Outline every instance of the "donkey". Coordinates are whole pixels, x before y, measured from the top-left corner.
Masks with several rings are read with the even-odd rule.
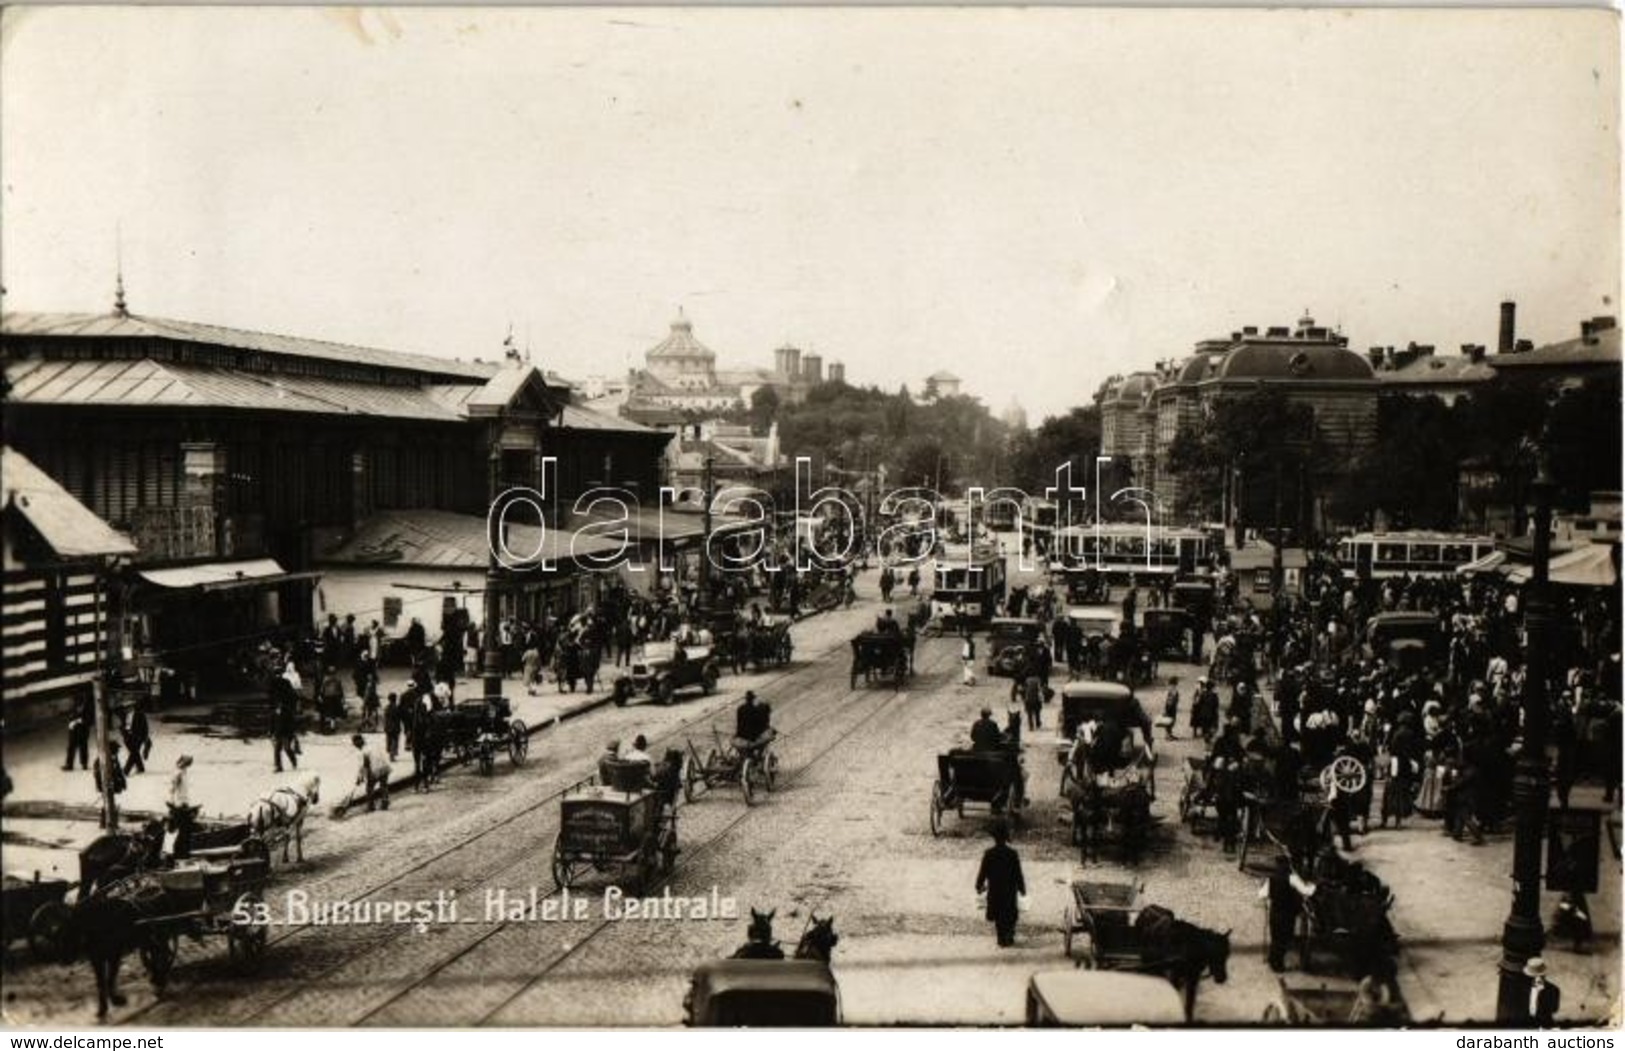
[[[1152,905],[1141,910],[1135,922],[1135,929],[1141,948],[1143,970],[1161,975],[1183,994],[1186,1020],[1192,1020],[1200,978],[1209,974],[1218,985],[1226,983],[1231,931],[1216,932],[1179,919],[1168,908]]]
[[[311,774],[296,787],[286,786],[274,790],[264,795],[249,807],[245,820],[252,834],[269,844],[280,838],[283,846],[282,860],[285,865],[289,860],[290,844],[294,847],[299,862],[303,864],[302,837],[303,823],[310,812],[319,802],[320,779],[318,775]]]

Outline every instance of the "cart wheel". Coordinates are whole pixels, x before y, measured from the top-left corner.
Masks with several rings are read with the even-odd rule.
[[[72,909],[62,901],[45,902],[34,910],[29,922],[28,941],[31,950],[37,959],[56,963],[71,963],[76,954],[75,939],[72,923]]]
[[[702,673],[701,683],[702,689],[704,694],[709,695],[715,692],[718,680],[718,673],[714,667],[707,666]]]
[[[701,778],[692,761],[684,763],[684,777],[683,786],[685,802],[694,803],[697,793],[697,785]]]
[[[765,786],[771,793],[775,788],[779,761],[776,753],[769,751],[766,755],[764,765]]]
[[[508,749],[511,762],[516,766],[523,765],[528,755],[528,746],[529,742],[528,729],[522,720],[515,719],[511,722]]]
[[[933,783],[932,795],[930,805],[930,825],[933,836],[940,836],[942,828],[942,814],[945,808],[942,792],[941,781]]]
[[[559,888],[566,889],[570,887],[573,874],[570,864],[563,854],[561,845],[556,842],[552,862],[552,874],[555,882]]]
[[[674,703],[675,686],[670,678],[662,678],[656,686],[656,695],[660,704],[668,706]]]
[[[753,782],[756,776],[756,764],[747,758],[740,761],[739,780],[746,805],[751,807],[754,803],[754,789]]]
[[[481,774],[489,777],[494,773],[495,765],[494,749],[489,742],[482,742],[478,749],[478,767]]]
[[[234,920],[227,932],[228,950],[231,959],[248,969],[257,969],[263,959],[268,939],[268,927],[252,922],[238,922]],[[239,896],[235,904],[232,915],[254,915],[263,909],[263,900],[257,892],[250,891]]]
[[[178,942],[175,936],[159,932],[153,932],[140,948],[140,957],[156,993],[161,995],[178,954]]]

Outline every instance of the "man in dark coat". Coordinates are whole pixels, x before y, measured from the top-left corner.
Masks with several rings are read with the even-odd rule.
[[[79,694],[69,720],[66,758],[62,770],[72,770],[76,755],[81,769],[89,769],[89,743],[95,724],[96,712],[93,692],[87,688]]]
[[[1551,1027],[1561,1003],[1561,993],[1559,987],[1549,980],[1544,959],[1540,957],[1533,957],[1525,964],[1524,975],[1530,979],[1529,1012],[1531,1023],[1538,1027]]]
[[[984,853],[976,881],[975,888],[978,894],[987,894],[986,918],[994,923],[999,947],[1011,947],[1014,943],[1014,932],[1019,912],[1018,897],[1027,894],[1019,857],[1015,850],[1008,845],[1008,832],[1003,824],[997,824],[991,832],[996,843]]]

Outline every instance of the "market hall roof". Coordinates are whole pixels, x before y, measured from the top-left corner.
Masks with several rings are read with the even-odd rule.
[[[19,513],[58,556],[65,559],[135,554],[137,546],[86,507],[24,455],[8,445],[0,448],[0,505]]]
[[[428,355],[392,351],[300,337],[266,333],[214,325],[129,314],[38,313],[10,312],[0,317],[0,335],[11,337],[72,338],[106,340],[153,340],[228,348],[281,357],[323,360],[413,372],[452,379],[486,381],[499,371],[497,363],[467,362]]]
[[[671,323],[669,336],[646,353],[646,359],[651,360],[663,358],[715,358],[714,352],[696,339],[693,335],[691,322],[680,313],[678,318]]]

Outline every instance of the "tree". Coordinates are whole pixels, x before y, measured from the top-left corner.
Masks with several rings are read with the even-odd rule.
[[[761,386],[752,393],[749,411],[749,420],[754,435],[761,436],[767,434],[772,424],[777,420],[780,409],[781,401],[776,389],[771,386]]]
[[[1064,415],[1046,418],[1038,427],[1016,437],[1011,444],[1009,482],[1036,494],[1055,484],[1055,471],[1069,461],[1073,466],[1075,478],[1092,478],[1094,459],[1101,449],[1101,414],[1095,405],[1075,407]]]

